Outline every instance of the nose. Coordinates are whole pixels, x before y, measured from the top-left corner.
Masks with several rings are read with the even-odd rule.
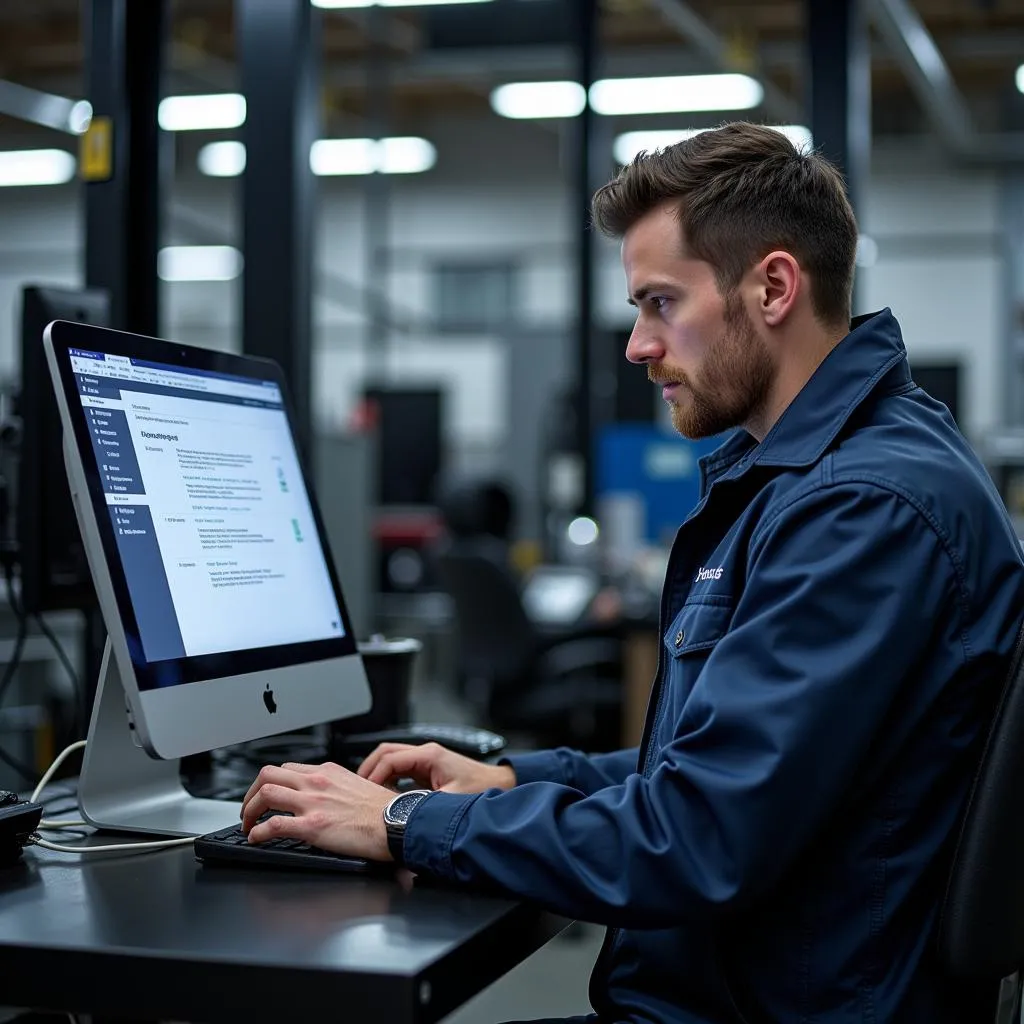
[[[639,317],[635,323],[626,347],[626,359],[632,363],[639,364],[652,362],[663,358],[664,354],[663,347],[657,337],[656,333],[644,327]]]

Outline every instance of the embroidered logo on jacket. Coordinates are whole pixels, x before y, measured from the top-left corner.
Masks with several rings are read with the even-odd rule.
[[[723,566],[713,568],[700,568],[694,582],[700,582],[710,580],[718,580],[722,578],[723,572]]]

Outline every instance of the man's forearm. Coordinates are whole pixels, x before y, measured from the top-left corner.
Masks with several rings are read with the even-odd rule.
[[[634,748],[605,754],[589,755],[565,747],[552,750],[516,755],[502,759],[501,764],[506,766],[512,771],[516,784],[538,781],[549,781],[569,786],[587,794],[593,793],[607,786],[621,784],[628,776],[636,771],[638,751]]]

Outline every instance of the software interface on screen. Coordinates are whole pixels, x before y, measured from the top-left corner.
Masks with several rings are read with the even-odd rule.
[[[72,348],[71,362],[145,655],[148,662],[341,637],[345,628],[321,547],[279,388],[272,382],[177,367]]]

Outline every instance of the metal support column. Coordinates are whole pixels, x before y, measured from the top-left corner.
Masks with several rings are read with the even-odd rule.
[[[388,381],[388,353],[390,344],[389,280],[390,274],[390,217],[391,189],[388,175],[380,171],[366,176],[365,183],[364,225],[367,281],[365,290],[366,318],[365,350],[371,379],[380,384]],[[370,138],[379,140],[389,136],[391,79],[389,47],[390,12],[378,4],[367,10],[368,50],[366,61],[367,133]]]
[[[240,56],[242,89],[247,101],[247,119],[242,133],[248,158],[242,184],[244,276],[243,291],[243,348],[246,353],[272,358],[282,364],[295,407],[299,444],[309,456],[312,430],[311,396],[313,223],[316,185],[310,166],[310,149],[320,130],[319,64],[320,56],[319,11],[307,0],[235,0],[235,22]]]
[[[89,0],[83,7],[83,35],[85,43],[88,100],[92,103],[94,124],[109,126],[109,173],[99,172],[84,184],[85,212],[85,285],[105,289],[110,293],[112,327],[147,334],[158,333],[157,255],[163,162],[160,157],[160,131],[157,122],[166,0],[133,3],[129,0]]]
[[[596,0],[574,0],[575,30],[576,80],[583,86],[587,100],[577,119],[573,151],[573,180],[572,193],[576,242],[577,297],[575,345],[578,387],[577,430],[579,450],[583,465],[584,491],[581,511],[592,515],[594,503],[594,433],[599,425],[595,400],[594,341],[594,308],[595,242],[591,221],[591,200],[595,186],[595,116],[589,102],[589,90],[594,80],[598,43],[598,10]]]
[[[105,289],[110,297],[110,326],[151,336],[159,333],[157,261],[161,199],[166,166],[157,116],[160,96],[167,0],[149,0],[144,4],[129,0],[88,0],[81,6],[87,95],[93,109],[93,131],[98,133],[99,145],[88,168],[83,160],[84,226],[84,275],[86,287]],[[82,643],[83,705],[87,714],[93,702],[107,633],[98,606],[86,609]]]
[[[871,123],[870,118],[870,59],[868,35],[861,0],[807,0],[807,107],[815,146],[842,169],[847,181],[850,199],[858,216],[862,213],[862,192],[866,185],[870,167]]]

